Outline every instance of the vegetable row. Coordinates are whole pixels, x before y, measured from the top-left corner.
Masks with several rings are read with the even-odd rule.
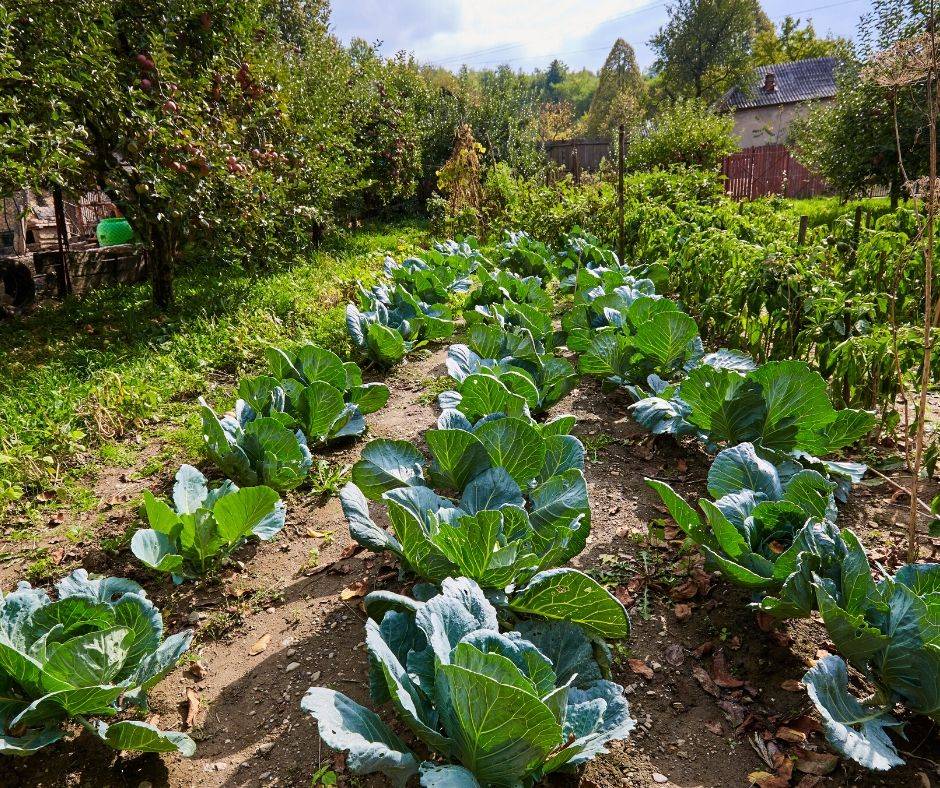
[[[401,332],[395,348],[423,340],[411,321],[417,299],[424,314],[453,314],[453,301],[462,300],[470,341],[449,347],[446,364],[455,388],[440,395],[441,416],[423,436],[427,455],[411,442],[380,439],[367,443],[340,498],[353,538],[369,550],[395,555],[404,577],[416,580],[409,597],[378,590],[365,597],[372,702],[389,702],[418,745],[416,753],[373,712],[332,689],[311,687],[302,704],[318,721],[320,736],[331,747],[346,751],[348,767],[357,775],[380,771],[400,786],[416,774],[423,786],[531,786],[555,770],[569,770],[606,751],[608,742],[627,738],[634,725],[622,687],[610,680],[608,640],[628,637],[631,623],[622,604],[590,576],[564,565],[584,549],[590,530],[590,507],[584,473],[584,447],[571,433],[576,419],[566,415],[547,418],[544,413],[574,387],[577,373],[569,362],[553,355],[551,317],[539,309],[552,305],[539,277],[494,267],[473,245],[442,245],[424,259],[385,267],[396,289],[373,288],[371,309],[349,308],[351,336],[355,342],[363,313],[383,315],[380,307],[410,302],[413,310],[364,330],[360,347],[373,363],[387,365],[399,359],[376,352],[387,327]],[[528,250],[525,236],[512,236],[504,248],[503,266],[518,258],[540,271],[544,257]],[[510,291],[528,300],[518,304],[505,297]],[[412,301],[394,294],[408,287]]]
[[[635,401],[630,408],[637,422],[654,433],[693,438],[716,455],[708,474],[708,497],[699,501],[700,514],[665,482],[647,479],[687,538],[702,550],[709,565],[754,594],[753,608],[776,619],[803,618],[818,610],[839,653],[820,660],[803,679],[823,722],[828,741],[840,753],[871,769],[887,769],[904,762],[886,731],[904,726],[892,711],[898,705],[940,721],[940,564],[905,565],[892,576],[877,566],[877,582],[862,544],[853,531],[837,527],[838,507],[865,472],[865,466],[825,458],[865,437],[875,425],[875,416],[862,410],[836,410],[828,398],[825,380],[802,361],[756,363],[728,349],[705,354],[695,322],[674,302],[657,296],[652,278],[610,262],[586,265],[575,277],[574,308],[563,318],[569,348],[579,353],[580,372],[601,376],[608,386],[624,388]],[[850,690],[846,661],[874,687],[874,693],[860,701]]]

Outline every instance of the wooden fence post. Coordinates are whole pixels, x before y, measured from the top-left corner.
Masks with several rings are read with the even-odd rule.
[[[56,224],[58,249],[61,268],[61,296],[73,294],[73,290],[69,268],[70,248],[68,234],[68,228],[65,215],[62,188],[58,185],[53,185],[53,197],[54,215]]]
[[[576,143],[573,144],[571,157],[572,165],[572,171],[576,185],[580,187],[581,179],[581,172],[578,147]]]
[[[803,214],[800,218],[798,241],[798,246],[803,246],[806,241],[808,226],[808,216]]]
[[[858,205],[855,210],[853,230],[853,247],[857,249],[859,241],[862,217],[862,206]]]
[[[618,147],[618,257],[621,264],[624,262],[625,248],[625,231],[624,198],[625,156],[625,129],[624,124],[620,124],[619,128]]]

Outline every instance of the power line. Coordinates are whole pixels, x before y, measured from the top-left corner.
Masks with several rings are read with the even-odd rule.
[[[515,49],[524,46],[520,43],[513,43],[494,47],[486,49],[474,51],[460,55],[450,56],[437,61],[439,63],[444,63],[456,61],[466,58],[473,58],[479,55],[484,55],[498,51]]]

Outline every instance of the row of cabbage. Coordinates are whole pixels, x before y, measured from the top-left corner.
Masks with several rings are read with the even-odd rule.
[[[627,638],[631,626],[624,606],[590,576],[564,565],[584,549],[590,529],[590,509],[584,471],[584,447],[571,433],[576,419],[566,415],[545,419],[544,412],[575,386],[575,369],[521,323],[530,318],[550,333],[551,315],[513,306],[507,295],[524,291],[547,308],[551,303],[538,276],[523,277],[507,269],[528,238],[509,237],[495,266],[471,243],[441,245],[423,257],[385,265],[389,283],[363,293],[347,312],[350,335],[368,359],[386,367],[402,359],[387,348],[411,350],[446,331],[439,321],[463,307],[471,345],[451,345],[447,358],[456,389],[441,395],[442,411],[434,428],[423,433],[428,455],[408,441],[376,439],[365,446],[340,497],[353,539],[370,550],[395,555],[404,576],[416,580],[409,596],[378,590],[365,596],[371,698],[377,704],[389,701],[427,758],[419,756],[372,711],[330,688],[311,688],[302,704],[317,720],[321,737],[329,746],[345,751],[353,773],[383,772],[398,785],[417,774],[424,786],[531,785],[553,771],[572,769],[603,752],[610,741],[627,738],[634,725],[622,687],[610,680],[610,651],[605,640]]]
[[[700,514],[664,482],[648,480],[684,533],[729,580],[754,592],[754,609],[778,619],[807,617],[818,610],[841,657],[827,655],[808,672],[803,681],[824,722],[827,738],[838,751],[869,768],[888,769],[903,762],[886,731],[904,726],[892,711],[898,705],[940,721],[940,564],[906,565],[892,576],[879,566],[876,581],[863,546],[852,530],[837,527],[838,506],[867,471],[863,465],[825,458],[865,437],[875,424],[872,413],[833,409],[824,380],[801,361],[771,362],[758,366],[749,358],[727,350],[705,353],[695,321],[674,302],[656,294],[655,272],[628,269],[611,258],[603,264],[588,263],[574,277],[574,306],[562,320],[568,347],[579,355],[580,371],[601,377],[608,387],[624,389],[634,400],[631,410],[637,422],[655,434],[696,439],[710,452],[717,452],[708,474],[708,497],[699,501]],[[850,692],[847,660],[876,690],[862,702]]]
[[[209,458],[228,479],[213,487],[199,470],[186,464],[177,472],[171,503],[145,492],[143,509],[150,528],[138,529],[131,540],[132,553],[150,569],[171,575],[175,583],[201,577],[219,568],[248,538],[271,539],[284,527],[286,508],[279,494],[303,483],[312,465],[311,448],[344,438],[359,437],[365,430],[365,415],[384,407],[390,393],[383,384],[363,382],[360,368],[315,345],[304,345],[289,353],[273,348],[268,351],[269,372],[240,381],[234,412],[220,418],[201,400],[204,440]],[[0,679],[5,697],[0,705],[0,753],[27,756],[65,736],[68,724],[79,724],[116,749],[193,755],[196,743],[184,733],[162,730],[134,718],[147,714],[147,692],[181,661],[194,636],[190,630],[164,638],[163,618],[139,583],[119,578],[92,579],[81,569],[58,582],[56,599],[24,582],[0,600]],[[104,721],[117,715],[124,719],[110,724]]]

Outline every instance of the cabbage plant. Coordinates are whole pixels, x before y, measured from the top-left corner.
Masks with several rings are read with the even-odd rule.
[[[589,530],[590,507],[583,472],[584,448],[575,437],[555,431],[569,427],[571,419],[559,420],[542,427],[517,418],[486,419],[476,425],[459,421],[459,414],[443,414],[442,427],[424,434],[432,457],[428,460],[411,442],[380,439],[368,443],[352,471],[352,479],[339,496],[354,540],[371,550],[394,552],[404,569],[436,584],[451,576],[465,576],[494,591],[510,590],[509,609],[517,613],[572,620],[605,637],[625,637],[630,625],[622,605],[596,581],[573,569],[556,569],[583,550]],[[373,520],[368,501],[381,503],[392,533]]]
[[[778,618],[808,617],[816,605],[815,584],[820,578],[838,584],[843,562],[858,559],[859,542],[850,532],[842,532],[833,524],[837,514],[834,493],[836,485],[815,469],[801,468],[794,459],[779,468],[747,443],[722,451],[715,459],[708,473],[708,489],[713,500],[699,499],[704,519],[666,483],[647,478],[647,484],[656,491],[679,528],[703,551],[710,566],[719,569],[728,580],[755,593],[757,608]]]
[[[456,390],[442,393],[438,398],[442,408],[456,408],[473,420],[488,414],[502,412],[508,415],[519,415],[525,412],[542,413],[568,394],[576,385],[578,378],[573,366],[565,359],[542,353],[526,328],[509,333],[494,326],[472,326],[469,345],[455,344],[448,349],[446,363],[449,375],[458,385]]]
[[[829,636],[841,656],[824,656],[802,679],[821,717],[828,742],[841,754],[870,769],[885,770],[904,763],[887,731],[904,727],[893,711],[898,704],[940,723],[940,571],[940,564],[905,565],[893,576],[874,582],[866,555],[862,552],[843,564],[841,583],[831,584],[820,578],[816,586],[818,605]],[[861,673],[874,689],[873,694],[861,700],[849,689],[846,661]]]
[[[279,491],[292,490],[305,480],[312,465],[312,457],[303,430],[293,431],[284,425],[282,413],[275,405],[270,416],[260,416],[248,403],[241,399],[236,403],[234,414],[218,417],[204,399],[200,398],[203,437],[209,457],[224,475],[246,486],[264,485]]]
[[[523,231],[508,231],[504,231],[504,239],[500,247],[503,255],[500,264],[502,268],[523,275],[539,275],[547,278],[552,275],[552,264],[554,256],[550,249],[543,243],[533,238],[527,233]]]
[[[454,328],[452,316],[448,307],[442,304],[429,304],[421,301],[399,285],[391,289],[380,285],[371,292],[361,292],[359,305],[349,304],[346,310],[346,327],[352,342],[366,358],[382,367],[391,367],[401,362],[407,354],[426,342],[442,339],[452,335]]]
[[[466,301],[466,307],[485,306],[503,302],[506,298],[520,304],[524,303],[545,310],[551,309],[553,302],[550,295],[543,289],[543,279],[538,276],[524,276],[502,269],[482,266],[475,272],[479,285],[471,290]]]
[[[564,313],[561,320],[562,328],[576,347],[587,347],[591,336],[591,331],[611,326],[619,328],[633,320],[637,323],[649,318],[652,306],[644,301],[631,313],[632,304],[642,299],[667,302],[656,306],[664,310],[679,311],[676,305],[656,293],[653,280],[625,277],[618,272],[602,275],[582,269],[576,276],[581,287],[575,295],[571,308]]]
[[[76,722],[115,749],[148,752],[176,752],[189,757],[195,753],[195,743],[184,733],[161,730],[145,722],[128,718],[109,724],[103,720],[119,715],[147,713],[147,692],[174,668],[191,644],[192,631],[185,631],[163,639],[163,617],[136,582],[118,578],[92,579],[81,568],[56,583],[57,597],[55,601],[43,590],[22,581],[10,594],[0,594],[0,681],[3,687],[3,701],[0,705],[0,754],[27,756],[65,737],[67,724]]]
[[[479,240],[474,236],[467,236],[435,243],[432,251],[428,253],[431,257],[430,262],[436,265],[444,264],[467,273],[473,273],[481,263],[488,263],[487,259],[479,247]]]
[[[803,361],[777,361],[766,363],[750,371],[740,371],[725,364],[700,363],[677,387],[664,386],[657,395],[640,400],[631,407],[637,421],[652,432],[661,434],[694,435],[711,447],[758,441],[767,448],[785,451],[797,450],[814,455],[828,454],[851,445],[871,431],[876,419],[870,412],[852,409],[836,410],[829,399],[826,382]]]
[[[385,274],[393,283],[403,286],[420,301],[431,303],[444,303],[454,294],[469,292],[472,282],[469,274],[475,267],[460,264],[468,262],[465,258],[455,255],[446,256],[436,252],[426,253],[427,260],[416,257],[407,258],[400,264],[396,263],[392,257],[386,257],[384,268]],[[449,260],[459,265],[448,265]]]
[[[606,752],[609,742],[627,739],[635,725],[622,687],[606,679],[594,655],[595,647],[578,627],[567,623],[522,622],[515,631],[500,634],[496,610],[474,582],[464,578],[444,580],[440,594],[422,602],[386,594],[373,605],[367,597],[366,643],[370,661],[370,689],[374,703],[390,702],[409,731],[441,761],[421,761],[375,713],[330,688],[310,688],[302,701],[302,708],[317,720],[320,737],[329,747],[346,752],[346,764],[357,776],[381,771],[398,787],[418,774],[422,786],[532,786],[553,771],[571,770]]]
[[[564,240],[561,250],[556,254],[553,264],[553,269],[563,292],[567,292],[584,289],[585,280],[580,275],[583,271],[596,275],[596,285],[605,281],[610,283],[610,289],[626,283],[615,278],[646,279],[651,280],[657,288],[662,288],[668,283],[669,273],[667,267],[661,263],[643,264],[631,266],[622,263],[614,251],[605,246],[594,236],[576,227]],[[608,277],[612,272],[616,278]]]
[[[144,492],[144,508],[150,528],[137,530],[132,539],[131,549],[135,556],[151,569],[171,574],[175,583],[202,576],[222,562],[247,539],[253,536],[265,541],[272,539],[283,527],[285,522],[285,506],[276,491],[266,486],[239,488],[229,480],[210,491],[205,477],[194,467],[184,464],[177,473],[173,493],[173,507],[157,498],[149,491]]]
[[[308,343],[289,353],[277,348],[267,348],[267,353],[271,373],[244,379],[239,384],[236,411],[274,419],[289,429],[301,429],[308,443],[323,443],[362,435],[366,428],[365,416],[384,407],[389,397],[388,387],[381,383],[363,384],[361,369],[355,363],[343,361],[332,352]]]
[[[556,330],[551,315],[538,307],[504,298],[502,302],[484,306],[477,306],[472,310],[464,311],[464,320],[471,329],[476,324],[481,324],[496,326],[509,333],[517,333],[524,330],[529,332],[538,344],[548,352],[563,344],[563,334]]]
[[[327,383],[334,389],[342,393],[346,404],[355,405],[361,414],[368,415],[382,409],[388,403],[389,391],[387,385],[378,382],[364,383],[361,368],[355,362],[344,362],[333,352],[312,344],[304,344],[289,352],[273,347],[266,350],[271,373],[292,400],[297,399],[301,389],[318,382]]]
[[[651,376],[665,380],[683,377],[686,371],[698,364],[705,354],[696,322],[671,300],[640,294],[621,309],[619,305],[628,301],[617,291],[609,296],[601,296],[585,307],[596,310],[606,323],[599,331],[592,325],[585,327],[575,326],[579,313],[574,309],[567,322],[568,347],[579,354],[580,371],[585,374],[599,375],[615,386],[629,386],[646,380]],[[585,319],[591,322],[590,311]]]

